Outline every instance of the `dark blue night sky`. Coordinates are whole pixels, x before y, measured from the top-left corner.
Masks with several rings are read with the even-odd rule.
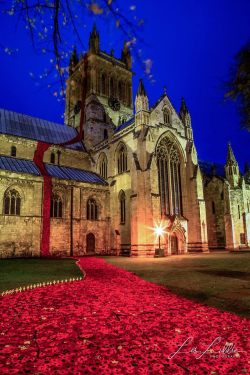
[[[145,76],[144,82],[152,105],[163,92],[163,87],[167,86],[167,93],[175,108],[179,111],[181,97],[184,96],[192,116],[195,143],[198,151],[199,159],[225,163],[227,142],[231,142],[236,157],[242,169],[245,161],[250,161],[250,133],[244,130],[240,130],[239,119],[234,103],[224,101],[223,82],[227,79],[230,65],[236,52],[250,39],[250,0],[204,0],[146,1],[138,0],[127,2],[127,13],[134,12],[128,8],[132,5],[136,5],[136,15],[143,18],[145,22],[141,35],[145,43],[137,48],[142,48],[143,60],[151,59],[153,61],[152,70],[155,82],[151,83],[143,72],[141,61],[135,61],[133,67],[134,74],[133,86],[135,95],[139,78]],[[50,56],[35,54],[22,22],[16,29],[16,20],[12,17],[0,14],[0,42],[3,48],[0,52],[1,70],[0,107],[57,122],[62,122],[63,102],[58,102],[46,85],[53,80],[53,76],[45,81],[38,76],[50,65]],[[116,57],[120,56],[120,52],[124,39],[119,31],[111,22],[105,24],[99,15],[95,19],[100,33],[102,49],[108,51],[114,47]],[[80,31],[86,46],[93,19],[87,20]],[[3,51],[5,47],[18,48],[19,52],[9,55]],[[37,79],[32,79],[30,73],[34,74]],[[75,42],[73,35],[71,43]]]

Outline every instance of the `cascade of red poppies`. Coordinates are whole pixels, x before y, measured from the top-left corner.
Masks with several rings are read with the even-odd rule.
[[[33,160],[35,164],[38,168],[43,178],[42,218],[41,227],[40,254],[42,256],[50,256],[50,209],[51,205],[52,185],[52,179],[50,175],[49,175],[43,162],[44,154],[48,148],[53,144],[40,141],[38,141]],[[73,138],[65,142],[57,144],[56,145],[62,146],[66,146],[72,144],[82,141],[84,116],[86,96],[87,90],[87,76],[88,60],[88,56],[86,53],[83,58],[84,62],[84,67],[82,87],[81,115],[80,118],[79,131],[77,135]]]
[[[106,263],[104,259],[92,257],[84,257],[77,262],[86,275],[83,281],[55,284],[0,297],[0,374],[22,375],[26,374],[57,375],[188,375],[250,375],[250,364],[249,360],[250,344],[249,336],[250,328],[249,320],[221,310],[197,303],[175,294],[163,286],[154,284],[140,278],[134,274]]]

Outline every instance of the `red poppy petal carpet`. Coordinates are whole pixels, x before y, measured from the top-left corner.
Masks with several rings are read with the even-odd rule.
[[[115,267],[98,258],[82,258],[79,263],[81,268],[87,273],[84,280],[70,283],[58,284],[6,296],[0,298],[1,313],[0,330],[0,374],[75,374],[121,375],[128,374],[158,375],[163,374],[227,374],[250,374],[249,352],[249,338],[250,322],[233,314],[222,312],[214,308],[207,307],[175,295],[165,288],[143,280],[133,274]]]

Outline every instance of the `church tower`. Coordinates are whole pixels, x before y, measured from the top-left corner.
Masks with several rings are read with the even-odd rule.
[[[127,43],[125,43],[123,48],[122,51],[121,57],[121,61],[125,63],[126,67],[129,69],[131,69],[132,65],[131,59],[131,55],[130,50]]]
[[[90,33],[89,42],[89,50],[91,53],[98,54],[100,50],[99,33],[98,33],[96,28],[96,24],[94,24],[92,32]]]
[[[136,111],[135,120],[135,126],[137,127],[141,127],[147,125],[149,125],[149,104],[148,97],[145,90],[142,79],[140,79],[139,85],[136,96],[135,103],[135,113]]]
[[[78,56],[77,51],[75,46],[74,48],[71,55],[69,65],[69,75],[72,75],[79,61],[79,60]]]
[[[226,177],[229,182],[231,186],[231,187],[235,187],[239,186],[239,167],[235,157],[230,143],[228,145],[227,158],[225,167]]]
[[[132,83],[131,56],[129,48],[126,43],[122,50],[120,59],[114,56],[114,51],[107,53],[101,50],[99,34],[95,24],[89,36],[89,49],[86,55],[78,60],[75,48],[70,59],[69,76],[66,85],[66,99],[65,120],[68,125],[77,128],[79,127],[81,109],[82,107],[82,90],[86,90],[84,134],[88,139],[89,146],[96,144],[107,138],[116,126],[131,119],[133,115],[132,94]],[[85,81],[86,87],[82,86]],[[82,79],[86,76],[85,80]]]
[[[193,139],[193,135],[191,123],[191,117],[185,101],[183,97],[181,101],[181,106],[179,115],[182,121],[185,128],[185,134],[187,139],[191,140]]]

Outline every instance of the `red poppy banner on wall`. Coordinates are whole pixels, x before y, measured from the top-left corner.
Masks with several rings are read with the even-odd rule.
[[[52,179],[49,175],[46,169],[43,161],[44,159],[44,154],[52,144],[39,141],[37,144],[37,148],[35,152],[33,160],[40,172],[43,177],[43,190],[42,213],[41,231],[40,250],[40,256],[50,256],[50,210],[52,191]],[[82,87],[81,113],[79,127],[79,132],[74,138],[62,143],[56,145],[60,146],[65,146],[73,144],[82,141],[83,135],[83,128],[85,107],[87,88],[87,80],[88,58],[87,54],[85,54],[84,58],[84,67]]]

